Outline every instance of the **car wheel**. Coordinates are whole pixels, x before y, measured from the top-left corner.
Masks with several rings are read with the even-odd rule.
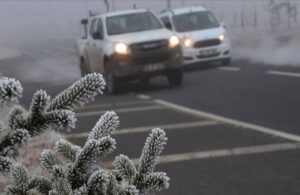
[[[90,72],[88,70],[87,68],[87,65],[85,61],[86,60],[81,60],[80,65],[81,77],[83,77]]]
[[[231,59],[229,58],[227,59],[222,60],[222,65],[225,66],[229,66],[231,63]]]
[[[110,66],[109,62],[106,62],[105,65],[105,70],[104,75],[106,83],[106,87],[107,91],[111,94],[115,94],[119,92],[120,88],[120,83],[117,78],[113,75],[108,67],[110,67]]]
[[[167,77],[168,77],[169,84],[173,87],[177,87],[181,85],[183,81],[183,73],[182,69],[175,69],[177,70],[172,70],[168,73]]]

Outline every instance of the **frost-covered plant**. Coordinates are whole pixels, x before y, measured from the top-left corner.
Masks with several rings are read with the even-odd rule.
[[[158,157],[161,153],[167,140],[165,132],[160,129],[153,129],[147,139],[140,158],[139,162],[134,162],[124,155],[117,156],[112,164],[112,169],[108,169],[104,168],[100,160],[114,151],[116,147],[116,140],[111,136],[113,131],[116,130],[119,124],[119,118],[113,111],[107,112],[103,115],[92,129],[83,147],[77,146],[67,141],[62,139],[56,142],[55,147],[51,150],[44,150],[40,156],[41,166],[50,173],[46,177],[36,176],[31,176],[23,164],[16,162],[15,158],[19,147],[23,144],[32,136],[37,135],[51,127],[58,129],[66,129],[73,128],[76,120],[73,112],[73,108],[84,104],[92,100],[94,96],[103,91],[105,83],[101,75],[95,73],[86,76],[58,95],[52,101],[45,91],[37,91],[33,97],[29,112],[16,105],[9,114],[9,130],[7,134],[1,135],[0,146],[0,171],[10,171],[11,184],[6,187],[6,195],[28,195],[33,194],[66,195],[139,195],[168,188],[169,184],[169,179],[164,172],[154,172]],[[16,102],[22,93],[22,88],[19,82],[13,79],[6,79],[5,85],[1,86],[0,98],[2,99],[2,104],[8,104]]]
[[[137,165],[125,155],[121,155],[116,157],[113,163],[112,170],[105,169],[100,162],[101,158],[106,156],[113,152],[116,147],[116,143],[115,139],[111,137],[111,133],[119,126],[119,120],[117,116],[114,112],[106,112],[99,120],[90,133],[83,147],[77,146],[63,139],[57,141],[53,150],[45,150],[41,155],[41,165],[44,169],[48,170],[51,176],[48,178],[39,178],[35,176],[34,178],[38,179],[43,182],[37,185],[48,186],[43,188],[47,190],[42,194],[75,194],[84,194],[91,195],[95,194],[104,195],[137,195],[168,188],[169,184],[169,179],[164,172],[154,172],[158,156],[162,151],[167,140],[165,132],[160,129],[153,129],[146,141],[141,157]],[[13,192],[18,191],[17,186],[13,184],[7,188],[7,195],[13,188]],[[34,188],[39,189],[42,187],[32,185],[26,188],[27,192]],[[11,175],[19,174],[13,168]],[[65,163],[60,161],[61,157],[65,159]]]
[[[72,109],[88,102],[104,90],[105,83],[101,74],[94,73],[88,75],[81,79],[65,90],[57,95],[52,101],[44,90],[38,90],[33,96],[29,110],[27,111],[22,107],[17,105],[12,108],[9,114],[8,121],[8,127],[5,127],[1,122],[0,129],[1,133],[0,142],[0,172],[7,171],[9,170],[18,153],[18,149],[32,136],[38,135],[46,130],[50,127],[57,130],[63,129],[64,130],[68,130],[75,127],[76,118]],[[12,78],[5,77],[0,79],[0,106],[6,106],[15,104],[22,95],[23,89],[19,81]]]
[[[4,77],[0,79],[0,104],[3,105],[10,103],[18,103],[18,98],[22,97],[23,88],[20,82],[13,78],[10,78]]]

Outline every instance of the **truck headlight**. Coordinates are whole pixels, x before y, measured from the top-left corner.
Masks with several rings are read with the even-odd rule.
[[[192,47],[193,43],[192,39],[188,38],[184,38],[186,39],[183,39],[183,43],[185,47],[190,47],[188,48]]]
[[[178,46],[180,43],[179,38],[177,36],[173,35],[169,40],[169,46],[170,48],[174,48]]]
[[[222,43],[225,39],[225,34],[221,34],[219,37],[219,39]]]
[[[130,53],[130,50],[128,45],[124,43],[116,43],[114,46],[114,51],[119,54],[126,55]]]

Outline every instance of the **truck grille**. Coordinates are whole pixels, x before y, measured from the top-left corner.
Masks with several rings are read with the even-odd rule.
[[[133,44],[130,45],[131,50],[134,52],[141,52],[157,50],[162,49],[166,49],[168,46],[168,41],[166,40],[155,40],[157,41],[144,42]]]
[[[200,48],[214,46],[222,44],[220,43],[222,42],[218,39],[210,39],[212,40],[207,40],[199,41],[194,43],[194,48]]]
[[[164,62],[168,60],[170,55],[169,56],[168,45],[168,41],[166,40],[155,40],[157,41],[144,42],[140,43],[132,44],[130,46],[132,53],[134,63],[139,65],[143,65],[155,63]]]

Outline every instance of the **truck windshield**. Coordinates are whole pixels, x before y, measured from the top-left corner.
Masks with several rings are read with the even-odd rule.
[[[151,30],[163,28],[161,24],[155,16],[150,12],[144,12],[140,13],[128,14],[124,15],[108,17],[106,21],[108,35],[116,35],[135,32]]]
[[[201,30],[219,27],[220,26],[219,23],[212,13],[209,11],[202,11],[198,12],[195,12],[183,14],[178,15],[174,16],[174,23],[176,31],[181,32],[193,31],[197,30]]]

